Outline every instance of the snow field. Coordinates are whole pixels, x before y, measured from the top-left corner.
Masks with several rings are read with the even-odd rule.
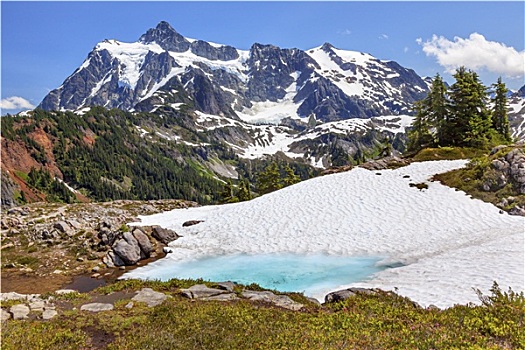
[[[205,257],[240,254],[300,254],[305,255],[326,254],[336,256],[386,256],[380,264],[388,265],[398,263],[405,266],[384,270],[372,276],[370,280],[352,285],[381,288],[387,290],[398,288],[398,292],[425,306],[431,304],[445,308],[456,303],[477,302],[477,297],[472,288],[478,288],[486,292],[495,280],[505,289],[510,286],[517,291],[524,290],[524,218],[500,214],[495,206],[471,198],[464,193],[427,180],[434,174],[462,167],[467,163],[463,160],[414,163],[396,170],[369,171],[358,167],[351,171],[312,179],[247,202],[178,210],[141,218],[141,225],[158,225],[175,230],[183,237],[170,244],[174,252],[163,259],[129,273],[126,277],[145,277],[164,264],[186,262]],[[189,220],[205,220],[198,225],[182,228],[182,223]],[[408,183],[428,182],[427,190],[419,190]],[[322,300],[329,289],[311,296]]]

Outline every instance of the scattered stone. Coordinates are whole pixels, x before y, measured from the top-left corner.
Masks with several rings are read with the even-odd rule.
[[[165,294],[160,292],[157,292],[150,288],[144,288],[138,292],[137,293],[132,299],[132,301],[141,302],[147,303],[148,307],[153,307],[158,305],[164,302],[168,297],[169,296]]]
[[[19,320],[28,318],[29,313],[30,309],[27,305],[23,304],[16,304],[18,305],[14,305],[10,308],[10,312],[14,320]]]
[[[0,309],[0,316],[1,322],[7,321],[7,320],[11,318],[11,314],[6,310],[4,309]]]
[[[164,244],[167,244],[179,238],[180,237],[175,231],[167,229],[165,229],[159,226],[153,226],[152,229],[152,236],[159,241]]]
[[[81,306],[80,310],[83,311],[98,312],[105,311],[109,311],[114,309],[114,305],[107,303],[88,303],[90,304],[85,304]]]
[[[90,276],[93,278],[97,278],[101,276],[101,274],[99,273],[95,273]]]
[[[53,308],[47,308],[43,311],[42,318],[43,320],[47,320],[51,319],[57,315],[59,313]]]
[[[204,221],[202,220],[189,220],[191,221],[187,221],[182,224],[183,227],[187,227],[195,225],[200,223]]]
[[[241,293],[241,295],[244,298],[254,301],[260,301],[270,303],[283,308],[295,311],[299,310],[304,307],[304,305],[294,301],[288,296],[284,295],[276,295],[272,292],[268,291],[254,291],[247,290]]]
[[[128,302],[125,306],[125,308],[129,309],[133,308],[134,304],[134,303],[130,301],[131,302]]]
[[[78,291],[77,290],[69,289],[59,289],[61,290],[57,290],[56,289],[55,294],[64,295],[62,294],[78,293]]]
[[[79,262],[84,262],[84,258],[82,257],[78,257],[76,260]]]
[[[126,269],[125,266],[121,266],[120,265],[119,270],[125,270]]]
[[[45,307],[45,302],[42,300],[35,300],[29,304],[31,311],[43,312]]]
[[[222,289],[210,288],[203,284],[198,284],[186,289],[181,289],[181,295],[190,299],[203,299],[208,298],[219,295],[224,294],[230,293],[229,291]]]
[[[7,243],[9,244],[2,245],[0,249],[1,250],[9,248],[14,247],[14,244],[12,243]]]
[[[54,274],[61,274],[65,271],[59,270],[61,269],[57,269],[52,272]]]
[[[96,272],[95,273],[100,271],[100,266],[96,266],[92,268],[92,272]]]
[[[59,221],[54,224],[53,227],[54,228],[61,232],[66,234],[69,236],[70,236],[72,232],[71,227],[67,222],[63,221]]]
[[[21,294],[14,292],[7,292],[5,293],[0,293],[0,300],[2,301],[15,300],[29,300],[38,299],[40,296],[40,294]]]
[[[518,206],[514,206],[509,212],[510,215],[523,216],[525,216],[525,209]]]

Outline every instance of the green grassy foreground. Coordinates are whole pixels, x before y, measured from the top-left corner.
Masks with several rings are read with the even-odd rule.
[[[191,301],[180,296],[178,288],[187,287],[190,281],[173,280],[165,283],[153,282],[125,281],[101,288],[91,293],[108,293],[114,291],[134,291],[145,285],[174,296],[158,306],[151,309],[136,303],[132,310],[125,307],[129,300],[125,299],[115,301],[115,310],[97,313],[83,312],[77,310],[61,311],[59,315],[50,321],[34,320],[15,321],[9,320],[2,326],[2,349],[242,349],[525,349],[525,296],[511,291],[502,292],[496,284],[491,288],[492,296],[481,296],[482,306],[456,306],[445,310],[420,308],[408,299],[386,292],[371,296],[359,295],[343,302],[320,306],[308,302],[298,294],[291,296],[307,305],[303,310],[294,312],[263,304],[246,301],[226,302],[209,302]],[[85,295],[77,295],[78,300],[68,300],[74,306],[85,301]]]

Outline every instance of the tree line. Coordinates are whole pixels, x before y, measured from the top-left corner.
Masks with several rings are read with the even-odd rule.
[[[512,141],[507,113],[507,96],[508,90],[500,77],[490,90],[481,83],[477,73],[464,67],[459,67],[453,76],[456,81],[448,88],[439,74],[434,77],[427,97],[415,104],[416,115],[408,135],[408,151],[415,151],[427,147],[452,146],[486,148],[493,144],[508,143]],[[488,96],[490,91],[493,97]],[[490,101],[492,106],[488,107]]]

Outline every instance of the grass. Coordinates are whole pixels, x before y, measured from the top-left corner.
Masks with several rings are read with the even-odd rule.
[[[465,159],[470,159],[483,156],[488,154],[490,150],[474,148],[448,147],[440,147],[438,148],[426,148],[419,151],[413,158],[414,161],[446,160]]]
[[[70,310],[49,321],[33,320],[7,322],[3,328],[2,348],[6,350],[13,349],[76,349],[83,348],[106,349],[341,349],[460,349],[521,349],[525,347],[525,297],[512,291],[504,292],[495,284],[491,296],[482,296],[483,306],[457,306],[444,310],[421,309],[409,300],[394,294],[385,292],[374,295],[359,295],[346,301],[296,312],[242,300],[234,302],[209,302],[193,301],[177,296],[154,308],[136,305],[131,309],[124,308],[125,301],[120,301],[115,310],[109,312],[93,313]],[[188,281],[155,282],[154,286],[171,291],[175,286]],[[145,282],[129,282],[118,287],[142,286]]]

